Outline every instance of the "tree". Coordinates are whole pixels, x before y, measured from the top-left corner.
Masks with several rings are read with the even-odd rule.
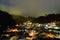
[[[40,23],[48,23],[56,21],[59,21],[60,23],[60,14],[48,14],[50,15],[42,16],[41,16],[35,19],[35,22]]]
[[[9,26],[13,26],[15,24],[13,18],[12,20],[12,16],[7,12],[3,11],[0,10],[0,31],[6,30],[8,27]]]

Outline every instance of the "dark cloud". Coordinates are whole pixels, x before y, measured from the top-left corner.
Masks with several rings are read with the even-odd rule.
[[[0,0],[0,4],[2,5],[6,5],[4,6],[10,9],[4,9],[2,10],[6,10],[12,13],[10,10],[12,9],[10,8],[16,9],[17,12],[18,10],[18,16],[19,14],[20,13],[20,15],[28,16],[32,16],[37,17],[42,15],[51,13],[56,12],[60,12],[60,0]],[[21,11],[22,11],[23,12],[21,12]],[[16,14],[16,13],[15,12],[15,14]],[[20,11],[20,12],[19,12],[19,11]]]

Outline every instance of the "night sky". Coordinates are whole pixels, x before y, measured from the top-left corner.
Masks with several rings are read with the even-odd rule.
[[[0,10],[6,11],[10,13],[10,14],[17,15],[29,16],[36,17],[41,16],[46,14],[55,13],[59,13],[60,11],[60,0],[0,0]]]

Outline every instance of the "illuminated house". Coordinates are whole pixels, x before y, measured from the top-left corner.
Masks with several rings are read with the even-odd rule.
[[[27,21],[23,23],[25,24],[23,25],[26,25],[26,28],[30,28],[32,26],[32,22],[28,21]]]

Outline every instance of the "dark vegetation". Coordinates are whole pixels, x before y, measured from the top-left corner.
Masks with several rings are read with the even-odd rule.
[[[60,14],[56,13],[58,14],[50,14],[45,16],[41,16],[35,19],[34,22],[37,23],[49,23],[55,21],[59,21],[60,23]]]
[[[3,11],[0,10],[0,31],[4,32],[2,31],[5,30],[9,27],[7,26],[14,26],[15,25],[15,21],[13,20],[11,15],[7,12]]]

